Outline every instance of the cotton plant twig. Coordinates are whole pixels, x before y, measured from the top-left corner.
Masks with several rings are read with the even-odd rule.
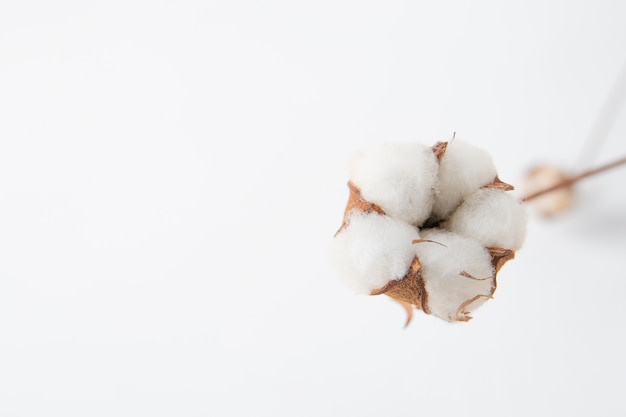
[[[522,202],[527,202],[554,191],[571,186],[576,183],[584,179],[626,164],[626,157],[622,157],[622,158],[604,165],[585,171],[575,176],[569,177],[558,183],[546,188],[530,194],[521,199]]]

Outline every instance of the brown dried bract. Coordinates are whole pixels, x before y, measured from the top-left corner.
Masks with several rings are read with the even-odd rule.
[[[501,248],[487,248],[491,256],[492,260],[492,264],[495,268],[495,272],[498,273],[501,268],[505,263],[514,258],[515,254],[513,250]]]
[[[418,258],[415,256],[407,273],[401,280],[391,280],[382,288],[372,291],[370,295],[376,295],[385,294],[398,300],[412,304],[428,313],[429,311],[427,304],[427,294],[424,287],[424,283],[421,272],[422,268]]]
[[[497,287],[496,272],[492,277],[482,278],[477,278],[464,271],[460,275],[466,278],[479,281],[484,281],[491,280],[491,286],[489,294],[479,294],[467,300],[460,305],[457,309],[455,316],[455,321],[468,321],[472,319],[469,312],[467,309],[470,305],[482,298],[486,298],[488,299],[493,298],[493,295]]]
[[[421,272],[422,268],[418,258],[415,256],[407,273],[401,280],[391,280],[382,288],[371,291],[370,295],[376,295],[385,294],[397,301],[407,309],[406,304],[412,305],[424,311],[425,313],[430,314],[428,306],[428,298]],[[412,310],[408,315],[407,326],[410,321],[412,316]]]
[[[357,210],[366,213],[375,212],[382,215],[386,215],[385,214],[384,210],[379,206],[375,204],[368,201],[362,197],[360,189],[356,185],[351,182],[348,182],[348,186],[350,191],[348,201],[346,207],[344,211],[343,223],[339,229],[335,234],[335,236],[346,227],[347,223],[348,214],[353,210]]]
[[[446,151],[448,144],[448,142],[437,142],[432,149],[439,162],[442,158]]]
[[[348,182],[348,185],[350,192],[349,198],[344,212],[344,220],[348,213],[354,209],[364,212],[368,213],[374,211],[382,215],[385,214],[384,210],[379,206],[375,204],[368,201],[362,197],[360,189],[355,185],[351,182]]]
[[[498,189],[504,191],[510,191],[514,190],[514,186],[511,185],[502,181],[496,176],[493,181],[494,182],[485,185],[481,188],[491,188]]]
[[[461,304],[458,308],[455,315],[455,320],[458,321],[464,322],[468,321],[472,319],[469,312],[467,309],[470,305],[482,298],[492,298],[491,295],[485,295],[479,294]]]
[[[410,303],[391,298],[403,307],[407,315],[407,318],[404,326],[405,328],[409,325],[412,320],[413,316],[413,310],[414,306]]]

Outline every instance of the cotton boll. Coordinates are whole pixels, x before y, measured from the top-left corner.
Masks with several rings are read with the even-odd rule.
[[[350,172],[350,179],[361,191],[362,196],[367,200],[381,207],[388,215],[415,225],[420,225],[429,217],[433,202],[433,191],[436,186],[438,165],[437,160],[431,149],[417,143],[388,143],[379,148],[360,153],[352,162]]]
[[[444,219],[460,204],[465,197],[485,185],[493,181],[497,174],[495,167],[490,156],[486,151],[465,142],[457,140],[449,143],[443,156],[440,161],[438,174],[439,182],[432,211],[434,219]]]
[[[431,313],[448,321],[465,321],[469,319],[469,314],[490,297],[495,289],[495,276],[489,252],[477,242],[468,238],[440,229],[430,229],[421,233],[423,239],[431,240],[438,243],[426,242],[415,243],[415,250],[422,267],[422,276],[427,296],[427,303]]]
[[[358,293],[368,294],[373,290],[383,287],[391,280],[399,280],[405,276],[415,256],[414,246],[411,241],[419,238],[418,229],[397,219],[375,213],[365,213],[353,210],[348,216],[346,226],[336,235],[331,244],[331,259],[338,269],[343,280]]]
[[[448,230],[476,240],[486,247],[495,247],[516,250],[520,248],[524,240],[526,227],[526,208],[512,196],[501,190],[487,188],[483,188],[469,195],[443,226]]]

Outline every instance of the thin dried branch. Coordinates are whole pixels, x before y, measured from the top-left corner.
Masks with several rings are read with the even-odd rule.
[[[588,170],[580,174],[567,178],[561,182],[542,190],[533,193],[522,198],[521,201],[526,202],[530,201],[540,196],[562,188],[569,187],[583,179],[587,178],[620,166],[626,164],[626,156],[615,161],[593,169]]]

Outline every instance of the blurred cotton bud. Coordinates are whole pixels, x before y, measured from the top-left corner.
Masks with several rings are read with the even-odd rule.
[[[375,295],[386,294],[402,304],[407,309],[410,321],[413,307],[448,321],[469,321],[472,312],[493,296],[496,289],[496,275],[504,263],[514,257],[515,251],[521,247],[525,234],[526,214],[523,205],[507,193],[513,187],[499,180],[492,159],[485,151],[467,143],[455,141],[450,143],[440,142],[431,148],[418,144],[392,143],[360,153],[353,161],[350,172],[350,193],[342,225],[331,244],[331,257],[344,281],[357,292]]]
[[[529,205],[540,214],[547,217],[551,217],[559,214],[571,208],[574,202],[574,193],[571,186],[566,186],[545,194],[536,198],[529,202]],[[524,195],[529,195],[566,181],[567,177],[563,171],[555,166],[547,165],[541,165],[530,170],[526,175],[521,188]]]

